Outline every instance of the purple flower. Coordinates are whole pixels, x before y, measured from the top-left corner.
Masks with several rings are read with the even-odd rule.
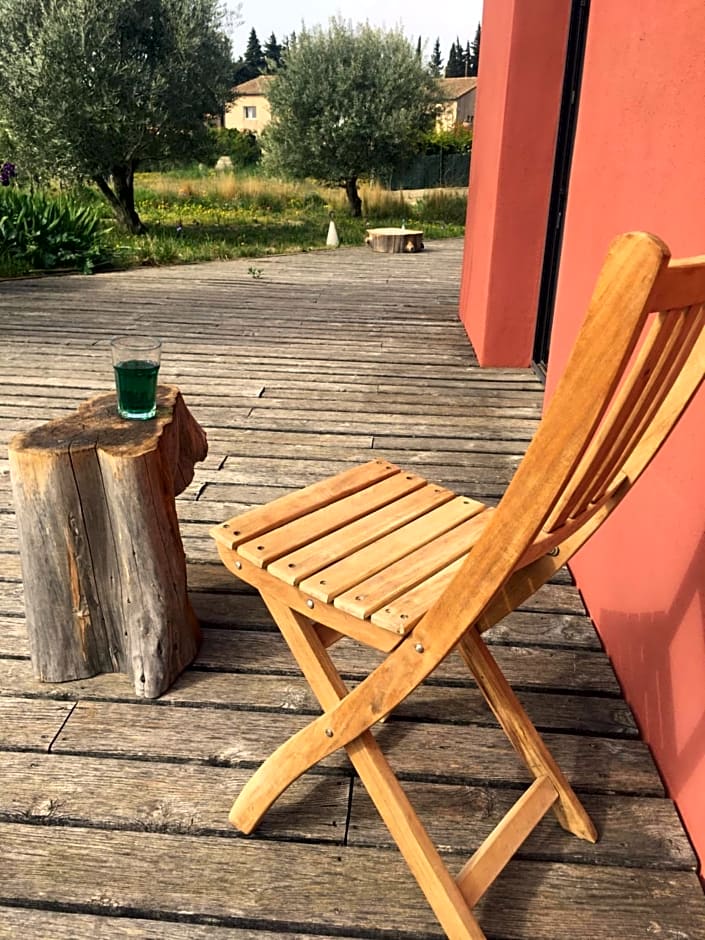
[[[9,186],[11,180],[17,176],[16,165],[9,161],[5,161],[0,168],[0,185],[5,186]]]

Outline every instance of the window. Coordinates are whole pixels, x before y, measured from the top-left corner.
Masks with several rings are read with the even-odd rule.
[[[256,106],[244,106],[244,120],[255,120],[257,116],[257,110]]]

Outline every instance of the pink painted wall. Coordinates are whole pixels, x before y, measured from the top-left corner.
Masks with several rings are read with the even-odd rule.
[[[592,1],[548,374],[548,394],[562,368],[609,241],[618,232],[642,228],[662,236],[675,256],[705,253],[705,59],[699,37],[705,36],[705,4],[700,0],[642,0],[638,3]],[[681,425],[623,506],[574,561],[573,572],[671,796],[675,799],[701,862],[701,876],[705,862],[705,392],[701,391]]]
[[[460,296],[460,315],[482,366],[528,366],[531,358],[561,91],[570,4],[563,0],[493,0],[485,4],[482,25],[482,44],[469,193],[465,253]]]

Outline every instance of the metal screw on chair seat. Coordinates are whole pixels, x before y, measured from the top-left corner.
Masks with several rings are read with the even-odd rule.
[[[417,642],[414,647],[416,652],[419,653],[423,653],[424,651],[424,647],[422,643],[418,642]]]

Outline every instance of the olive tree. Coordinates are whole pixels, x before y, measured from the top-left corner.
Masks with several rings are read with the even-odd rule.
[[[265,132],[263,146],[267,162],[277,170],[295,178],[310,178],[344,187],[352,214],[360,216],[362,207],[357,187],[358,179],[386,173],[412,152],[421,132],[427,125],[438,90],[406,37],[399,31],[385,32],[364,24],[356,27],[334,18],[326,31],[319,28],[300,32],[288,49],[283,64],[270,88],[272,122]]]
[[[134,205],[134,172],[143,161],[191,155],[206,135],[205,117],[220,114],[229,97],[232,66],[230,43],[225,30],[225,13],[217,0],[22,0],[0,0],[0,72],[5,78],[0,99],[0,134],[10,141],[11,157],[37,177],[92,180],[109,202],[118,220],[136,234],[145,231]]]

